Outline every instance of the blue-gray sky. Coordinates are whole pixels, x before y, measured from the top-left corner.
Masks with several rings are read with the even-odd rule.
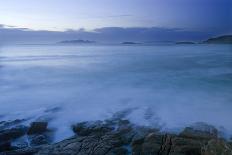
[[[0,23],[2,24],[33,29],[38,30],[38,29],[49,30],[59,30],[85,28],[90,29],[104,27],[159,27],[178,28],[195,29],[199,30],[213,28],[218,29],[228,27],[231,22],[231,13],[232,4],[231,0],[5,0],[0,2]]]
[[[231,33],[232,21],[232,0],[4,0],[0,2],[0,31],[18,30],[24,31],[20,28],[26,28],[31,31],[36,30],[58,31],[77,30],[81,28],[90,31],[95,31],[95,29],[110,27],[127,28],[144,28],[151,29],[157,28],[160,30],[164,28],[165,32],[174,29],[180,31],[189,31],[199,33],[204,33],[204,35],[211,34],[217,35]],[[107,29],[108,31],[113,29]]]

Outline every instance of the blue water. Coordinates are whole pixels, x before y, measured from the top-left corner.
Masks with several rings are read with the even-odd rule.
[[[71,135],[70,124],[81,121],[104,119],[111,117],[116,112],[125,110],[129,112],[124,116],[135,124],[160,127],[164,130],[174,130],[196,122],[206,122],[224,130],[226,133],[232,133],[232,94],[232,45],[183,45],[137,46],[66,46],[44,45],[17,45],[0,47],[0,120],[23,118],[30,120],[46,119],[50,121],[50,127],[57,129],[57,141]]]

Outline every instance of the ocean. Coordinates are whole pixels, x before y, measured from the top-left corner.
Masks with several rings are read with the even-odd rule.
[[[184,127],[192,124],[196,122],[205,122],[213,125],[228,135],[232,134],[232,46],[230,45],[209,45],[200,44],[196,45],[156,45],[152,46],[132,45],[128,46],[112,45],[90,45],[76,46],[46,45],[9,45],[0,47],[0,120],[26,119],[28,123],[35,120],[45,120],[49,121],[49,127],[56,129],[56,141],[60,140],[70,136],[73,134],[70,128],[71,124],[82,121],[103,120],[111,117],[116,113],[121,112],[125,113],[124,118],[129,120],[133,123],[140,125],[157,127],[164,130],[177,132]]]

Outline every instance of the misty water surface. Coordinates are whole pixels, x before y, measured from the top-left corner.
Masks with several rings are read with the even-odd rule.
[[[10,46],[0,47],[0,120],[23,118],[31,120],[42,119],[50,120],[50,126],[57,128],[57,140],[71,135],[70,124],[77,122],[110,118],[116,112],[124,110],[128,111],[126,118],[137,124],[143,125],[160,127],[164,130],[175,130],[195,122],[206,122],[224,130],[225,132],[232,133],[232,61],[232,46],[226,45],[178,45],[156,46],[69,46],[20,45],[16,46]]]

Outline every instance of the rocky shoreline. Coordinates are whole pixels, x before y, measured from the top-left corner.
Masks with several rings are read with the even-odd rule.
[[[74,136],[57,143],[52,143],[52,139],[54,132],[53,130],[48,128],[48,122],[32,122],[29,127],[21,124],[25,120],[4,121],[0,122],[0,155],[68,155],[130,155],[128,154],[137,155],[232,155],[232,142],[219,137],[217,129],[212,126],[202,123],[198,123],[198,125],[194,127],[186,127],[183,131],[178,134],[168,133],[162,132],[158,129],[135,125],[125,119],[115,118],[114,118],[101,121],[75,123],[71,128],[75,134]]]

